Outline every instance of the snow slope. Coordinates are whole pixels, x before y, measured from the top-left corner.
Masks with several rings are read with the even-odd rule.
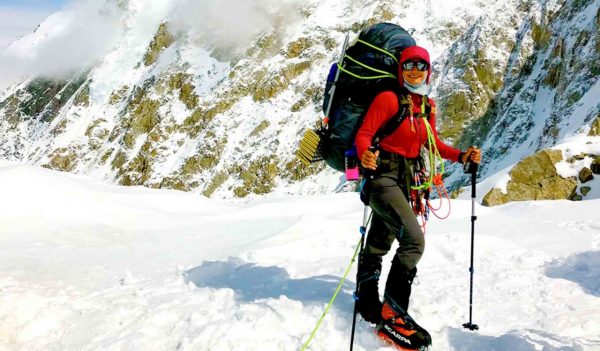
[[[307,339],[345,270],[358,241],[362,207],[356,195],[351,193],[322,196],[274,197],[243,203],[227,203],[177,191],[117,187],[74,175],[0,161],[0,275],[0,350],[298,350]],[[469,255],[471,202],[467,200],[454,200],[449,220],[429,222],[426,247],[411,301],[411,313],[433,336],[435,350],[519,351],[600,350],[600,218],[596,215],[600,199],[578,202],[552,201],[514,203],[492,208],[477,207],[474,318],[481,330],[475,333],[464,330],[460,325],[468,320]],[[352,318],[354,270],[310,346],[311,350],[348,350]],[[373,336],[373,329],[359,319],[354,350],[392,350]],[[384,266],[384,277],[392,257],[387,255]]]

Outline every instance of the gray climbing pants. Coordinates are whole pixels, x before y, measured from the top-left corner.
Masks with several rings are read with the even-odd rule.
[[[383,256],[390,250],[394,240],[399,240],[399,246],[396,253],[399,262],[405,270],[413,270],[423,255],[425,244],[423,232],[407,199],[404,159],[396,162],[383,160],[378,169],[380,173],[369,181],[369,204],[373,210],[370,229],[366,241],[366,255]]]

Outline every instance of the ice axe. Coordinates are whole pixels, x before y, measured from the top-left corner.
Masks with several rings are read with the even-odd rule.
[[[463,324],[463,327],[472,331],[480,329],[478,328],[480,327],[472,322],[473,292],[474,259],[474,244],[475,222],[477,218],[475,214],[476,194],[476,180],[477,176],[478,164],[472,161],[465,162],[464,172],[471,175],[471,194],[472,204],[471,227],[471,260],[469,272],[470,272],[470,288],[469,311],[469,322]]]

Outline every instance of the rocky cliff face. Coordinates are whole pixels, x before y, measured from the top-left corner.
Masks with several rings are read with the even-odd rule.
[[[546,1],[515,0],[501,3],[428,1],[418,4],[407,1],[357,1],[283,2],[272,10],[261,10],[259,1],[254,8],[267,24],[247,42],[234,44],[220,37],[217,30],[212,36],[177,23],[180,11],[174,1],[164,1],[158,10],[144,12],[141,0],[120,1],[122,35],[100,62],[62,80],[32,77],[0,94],[0,158],[32,163],[59,170],[91,175],[120,184],[179,189],[222,198],[277,192],[309,193],[332,191],[339,177],[319,164],[305,168],[294,158],[294,150],[304,129],[313,126],[320,117],[321,94],[328,67],[337,58],[339,46],[347,32],[355,34],[373,22],[390,21],[414,29],[418,43],[431,49],[436,58],[433,94],[438,102],[440,134],[449,142],[462,147],[471,144],[483,145],[486,155],[483,175],[490,174],[577,133],[598,133],[600,53],[598,1]],[[458,171],[447,180],[456,187],[465,179]],[[48,29],[42,25],[36,35]]]
[[[600,57],[598,19],[599,1],[570,1],[554,3],[548,2],[542,4],[520,3],[522,9],[532,6],[539,8],[525,17],[519,26],[495,30],[495,48],[508,47],[509,56],[496,56],[496,61],[490,62],[496,73],[491,77],[475,73],[465,74],[459,82],[476,82],[461,92],[440,95],[449,97],[444,101],[446,106],[459,106],[458,113],[466,117],[466,123],[459,118],[453,119],[462,123],[456,129],[467,126],[466,132],[459,133],[456,142],[463,147],[472,144],[483,146],[486,155],[482,175],[487,176],[505,168],[538,151],[553,146],[570,137],[586,134],[600,110],[600,88],[598,84]],[[478,49],[470,47],[466,52],[476,53]],[[493,69],[480,69],[480,72],[493,72]],[[455,95],[461,96],[457,105]],[[476,58],[475,62],[487,62]],[[502,34],[511,31],[510,35]]]

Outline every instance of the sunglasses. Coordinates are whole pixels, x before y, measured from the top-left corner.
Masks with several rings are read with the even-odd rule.
[[[402,64],[402,66],[403,70],[408,71],[412,70],[415,66],[420,71],[425,71],[427,70],[429,66],[426,62],[422,61],[415,62],[413,61],[407,61]]]

